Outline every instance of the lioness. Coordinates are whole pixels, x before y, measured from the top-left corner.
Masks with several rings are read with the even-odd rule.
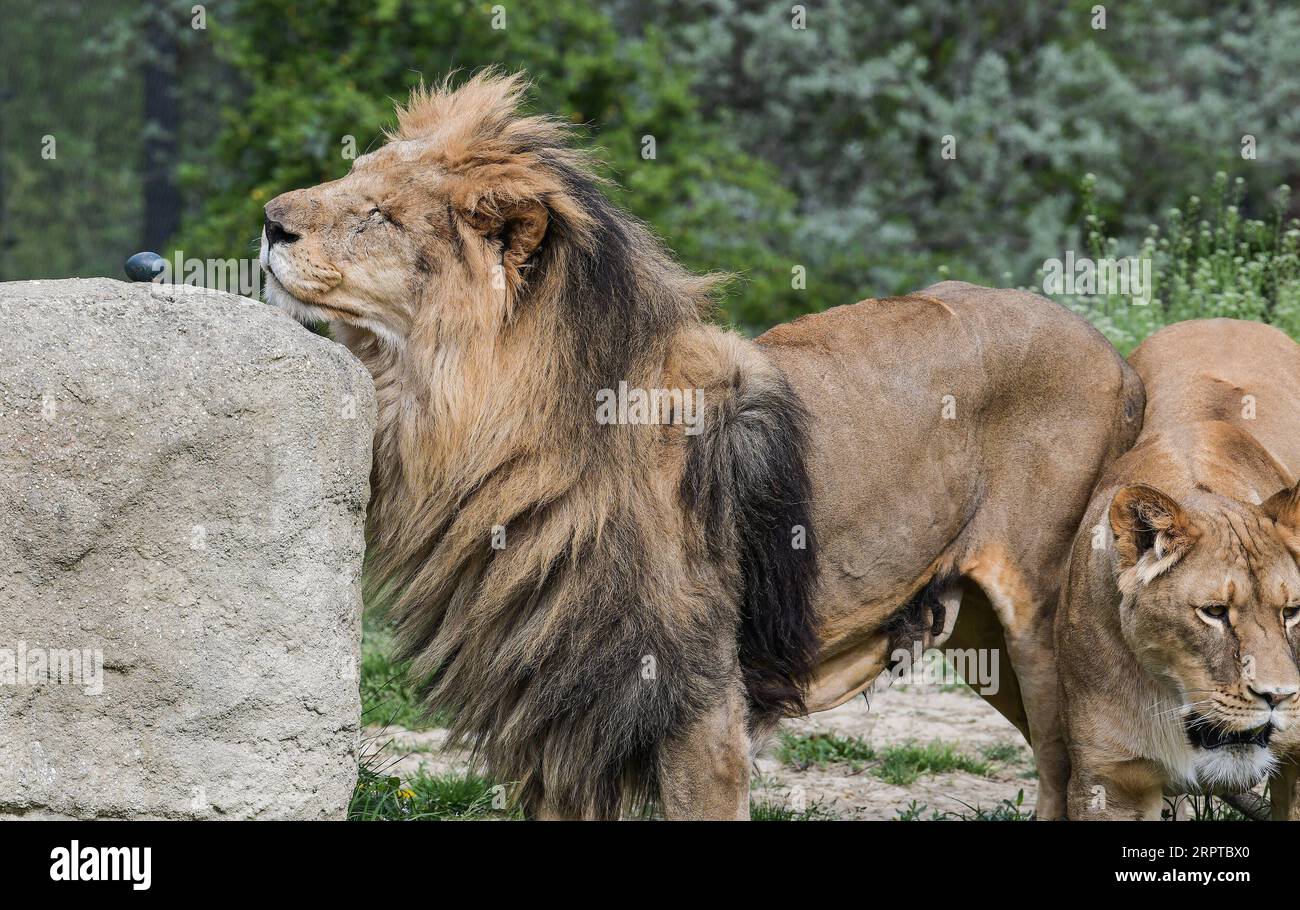
[[[1129,358],[1148,390],[1144,427],[1135,447],[1115,463],[1095,493],[1073,548],[1056,632],[1072,771],[1068,797],[1070,818],[1151,819],[1160,817],[1163,794],[1203,793],[1234,794],[1256,785],[1293,751],[1300,706],[1297,642],[1300,636],[1300,488],[1300,346],[1276,328],[1253,322],[1215,319],[1178,323],[1153,334]],[[1275,816],[1287,813],[1287,786],[1274,787]],[[1294,778],[1294,764],[1285,765],[1281,775]]]
[[[1061,566],[1093,482],[1136,434],[1142,406],[1141,383],[1103,338],[1080,319],[1036,296],[949,282],[912,297],[863,302],[777,327],[756,343],[707,323],[715,280],[686,273],[641,225],[607,201],[590,167],[555,120],[518,113],[522,81],[484,73],[459,88],[415,91],[387,145],[358,159],[346,178],[279,196],[267,205],[262,249],[269,299],[304,320],[324,320],[375,376],[379,406],[368,530],[371,579],[388,585],[403,642],[434,706],[452,715],[452,737],[473,746],[496,779],[510,784],[529,816],[611,818],[654,802],[671,818],[747,818],[751,748],[779,717],[836,706],[865,689],[888,663],[893,645],[945,641],[1008,652],[988,697],[1030,737],[1041,769],[1040,814],[1063,815],[1066,761],[1057,718],[1051,623]]]

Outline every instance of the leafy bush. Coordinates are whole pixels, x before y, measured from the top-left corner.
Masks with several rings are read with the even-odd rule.
[[[1240,178],[1230,181],[1225,172],[1218,172],[1206,197],[1191,196],[1183,207],[1170,210],[1162,223],[1150,225],[1140,245],[1130,246],[1107,234],[1095,198],[1095,178],[1088,174],[1081,185],[1088,255],[1093,259],[1138,256],[1152,260],[1153,293],[1149,304],[1141,305],[1119,295],[1054,297],[1092,321],[1125,355],[1159,327],[1188,319],[1220,317],[1264,321],[1300,339],[1300,221],[1285,218],[1290,202],[1290,188],[1278,187],[1266,218],[1243,217],[1246,183]]]

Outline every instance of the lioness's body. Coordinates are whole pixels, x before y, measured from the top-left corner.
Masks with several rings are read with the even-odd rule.
[[[1068,806],[1072,818],[1159,818],[1163,795],[1207,791],[1229,794],[1251,785],[1251,762],[1267,763],[1265,752],[1252,745],[1206,748],[1194,746],[1185,727],[1190,712],[1218,711],[1211,722],[1228,729],[1239,716],[1245,724],[1258,707],[1248,686],[1269,686],[1284,696],[1296,680],[1294,647],[1275,608],[1300,592],[1293,553],[1288,552],[1286,522],[1266,500],[1294,485],[1300,465],[1300,346],[1274,327],[1218,318],[1181,323],[1156,332],[1129,359],[1146,386],[1147,403],[1142,433],[1133,448],[1115,463],[1095,493],[1074,545],[1058,622],[1058,653],[1072,767]],[[1198,603],[1220,600],[1232,608],[1220,629],[1214,615],[1191,619]],[[1131,503],[1136,501],[1146,540],[1129,537]],[[1278,730],[1271,743],[1281,751],[1288,734]],[[1237,665],[1250,657],[1254,682]],[[1274,803],[1284,813],[1285,798]]]
[[[988,698],[1031,739],[1040,771],[1039,817],[1064,814],[1065,754],[1057,720],[1052,624],[1062,569],[1089,493],[1105,467],[1134,441],[1143,404],[1141,383],[1107,341],[1081,318],[1034,294],[947,281],[914,295],[841,307],[776,327],[758,340],[768,355],[785,372],[812,416],[810,473],[814,488],[814,521],[821,546],[818,605],[823,649],[808,703],[811,712],[838,706],[868,686],[887,665],[893,645],[885,624],[933,580],[946,589],[935,593],[952,608],[963,601],[948,647],[1000,649],[998,692]]]

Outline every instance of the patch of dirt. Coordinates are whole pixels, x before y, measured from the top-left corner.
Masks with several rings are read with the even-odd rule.
[[[900,686],[873,695],[870,705],[861,696],[832,711],[784,722],[780,730],[797,736],[822,733],[861,738],[878,752],[897,745],[944,743],[989,765],[985,776],[963,771],[924,774],[904,787],[879,779],[873,761],[856,768],[844,763],[797,768],[776,759],[780,738],[774,735],[757,757],[752,787],[754,800],[797,810],[810,806],[846,819],[893,819],[909,811],[926,821],[936,812],[972,816],[973,809],[992,810],[1024,790],[1021,812],[1032,811],[1037,788],[1031,753],[1017,730],[984,701],[966,689],[944,691],[938,687]],[[465,772],[469,763],[464,753],[444,749],[446,730],[415,731],[371,728],[366,731],[365,753],[388,774],[407,779],[422,768],[431,775]],[[1002,747],[997,758],[985,758],[987,748]],[[1009,745],[1016,747],[1014,756],[1006,757]]]
[[[1005,800],[1015,801],[1020,790],[1024,790],[1021,812],[1032,811],[1038,788],[1031,753],[1018,730],[978,696],[966,689],[943,691],[936,687],[900,686],[873,694],[870,705],[861,696],[834,710],[784,722],[781,730],[797,735],[831,732],[844,737],[861,737],[878,752],[894,745],[944,743],[967,755],[985,760],[990,770],[986,777],[963,771],[923,774],[907,786],[892,785],[876,776],[869,761],[860,771],[842,763],[796,770],[775,758],[779,740],[775,736],[758,756],[753,796],[798,809],[800,795],[804,806],[819,805],[842,818],[864,820],[894,819],[910,808],[920,811],[918,817],[927,821],[936,812],[973,816],[973,809],[992,810]],[[1015,746],[1017,755],[1009,760],[983,759],[985,748]]]

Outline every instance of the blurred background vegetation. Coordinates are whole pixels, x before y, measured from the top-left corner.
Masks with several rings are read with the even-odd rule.
[[[583,142],[603,150],[620,204],[650,223],[691,268],[732,270],[743,276],[724,304],[723,317],[752,332],[804,312],[921,287],[945,277],[1040,288],[1044,260],[1064,254],[1151,255],[1156,268],[1156,300],[1148,307],[1097,297],[1067,299],[1126,350],[1154,327],[1171,319],[1218,313],[1265,319],[1300,333],[1295,197],[1281,190],[1300,179],[1300,9],[1291,3],[1128,0],[1104,5],[1105,28],[1098,28],[1098,3],[811,0],[802,4],[756,0],[219,0],[203,4],[166,0],[0,0],[0,280],[120,274],[124,258],[145,248],[203,259],[253,257],[264,202],[282,191],[337,177],[348,170],[345,136],[363,153],[392,120],[392,103],[418,82],[490,64],[525,70],[535,82],[534,106],[581,125]],[[656,157],[642,158],[644,136],[654,136]],[[806,269],[806,287],[791,286],[795,266]],[[806,28],[793,28],[795,6],[803,6]],[[1254,138],[1256,157],[1242,157],[1246,136]],[[42,157],[53,136],[57,157]]]

